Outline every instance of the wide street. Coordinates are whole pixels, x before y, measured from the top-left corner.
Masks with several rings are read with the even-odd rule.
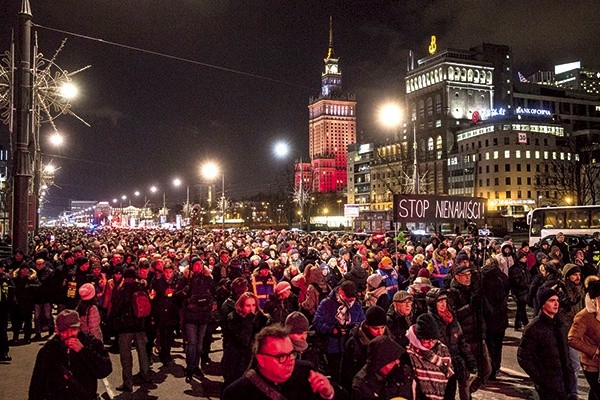
[[[121,373],[118,355],[110,354],[113,365],[113,373],[105,380],[99,384],[99,393],[106,399],[180,399],[185,398],[218,399],[222,380],[218,363],[222,354],[220,334],[216,334],[217,340],[213,343],[211,359],[215,362],[203,369],[206,375],[206,379],[194,381],[191,385],[185,383],[183,367],[185,356],[179,339],[173,352],[175,364],[168,368],[162,368],[161,364],[155,361],[153,365],[153,383],[140,386],[137,381],[133,394],[124,394],[116,391],[115,387],[121,384]],[[491,382],[473,395],[473,399],[496,399],[500,400],[521,399],[538,399],[531,382],[516,362],[516,351],[522,333],[514,330],[512,326],[507,329],[504,344],[502,376],[496,382]],[[29,345],[12,348],[10,355],[14,358],[10,364],[0,364],[0,400],[26,400],[30,378],[38,349],[42,346],[44,342],[35,342]],[[579,399],[587,399],[588,386],[581,374],[579,382],[580,386]],[[511,307],[511,324],[514,313],[514,303]],[[134,375],[137,371],[137,363],[134,367]],[[134,353],[134,362],[138,361]]]

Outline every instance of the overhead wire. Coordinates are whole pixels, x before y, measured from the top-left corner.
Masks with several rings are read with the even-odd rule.
[[[221,66],[187,58],[173,55],[157,51],[142,48],[121,43],[110,41],[64,30],[33,23],[32,26],[67,35],[97,42],[140,52],[179,61],[189,63],[236,74],[273,82],[308,90],[312,90],[314,88],[281,79],[274,78],[252,73]]]

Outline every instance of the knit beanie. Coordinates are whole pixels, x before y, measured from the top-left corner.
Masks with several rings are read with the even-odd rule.
[[[540,308],[545,304],[547,300],[553,296],[558,296],[558,293],[554,290],[548,287],[542,287],[538,290],[537,295],[537,301]]]
[[[291,334],[300,334],[309,331],[309,322],[307,318],[302,313],[298,311],[294,311],[288,315],[285,321],[285,325],[289,330]]]
[[[579,266],[575,264],[569,263],[564,266],[563,270],[564,278],[568,279],[570,275],[572,275],[576,273],[581,273],[581,270]]]
[[[440,334],[438,326],[434,318],[431,314],[426,313],[421,315],[417,318],[415,328],[415,334],[418,339],[426,340],[437,339],[439,338]]]
[[[378,306],[372,306],[368,308],[365,314],[365,324],[372,327],[381,326],[385,326],[387,321],[386,316],[386,311],[382,308]]]

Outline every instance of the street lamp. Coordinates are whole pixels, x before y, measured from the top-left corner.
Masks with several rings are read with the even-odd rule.
[[[210,161],[205,163],[202,167],[202,174],[204,178],[210,180],[215,180],[221,173],[222,183],[222,190],[221,205],[222,211],[221,228],[224,229],[225,211],[225,204],[224,173],[221,172],[219,167],[215,162]]]
[[[397,134],[398,133],[397,129],[400,125],[402,120],[402,110],[400,106],[394,103],[390,103],[383,105],[379,112],[379,117],[382,124],[387,127],[395,129],[396,139],[398,139]],[[420,194],[419,179],[419,175],[417,163],[417,151],[416,128],[416,121],[413,120],[413,172],[413,194]]]

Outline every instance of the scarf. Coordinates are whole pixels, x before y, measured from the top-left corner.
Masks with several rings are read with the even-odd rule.
[[[448,349],[443,343],[439,342],[431,349],[427,349],[423,347],[420,341],[416,336],[415,331],[414,325],[407,330],[406,336],[409,340],[407,351],[413,365],[416,380],[426,398],[432,400],[443,400],[447,382],[454,374],[452,367],[451,357]]]
[[[336,315],[336,319],[340,325],[345,326],[351,324],[351,316],[349,310],[352,306],[354,302],[350,303],[342,299],[339,293],[336,293],[336,297],[337,301],[340,305],[338,308]]]
[[[443,320],[446,324],[448,324],[452,323],[453,319],[453,315],[449,309],[447,308],[446,307],[446,311],[442,313],[438,310],[437,312],[438,314]]]
[[[586,310],[590,313],[595,313],[596,315],[596,320],[600,321],[600,313],[598,309],[598,298],[594,299],[590,299],[589,294],[585,294],[585,306]]]
[[[308,345],[307,341],[303,340],[294,340],[290,335],[290,338],[291,340],[295,351],[302,353],[307,350],[308,346]]]

